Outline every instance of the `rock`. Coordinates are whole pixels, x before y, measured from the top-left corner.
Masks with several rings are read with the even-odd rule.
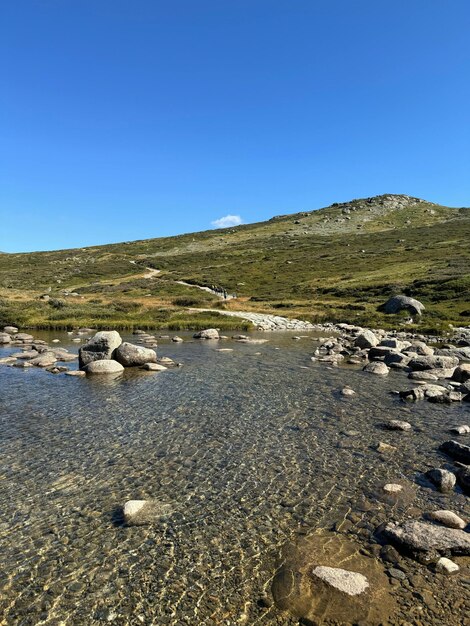
[[[389,420],[385,425],[387,429],[391,430],[410,431],[412,427],[411,426],[408,422],[399,420]]]
[[[459,425],[450,429],[450,432],[460,435],[470,434],[470,426],[468,425]]]
[[[385,363],[379,362],[371,362],[364,367],[362,371],[372,374],[384,376],[389,374],[389,369]]]
[[[456,478],[455,474],[445,469],[440,468],[436,468],[426,472],[425,476],[437,487],[439,491],[445,493],[453,490],[456,483]]]
[[[470,379],[470,363],[464,363],[457,366],[452,376],[452,379],[458,382],[463,383]]]
[[[199,339],[218,340],[219,338],[219,332],[215,329],[211,328],[213,329],[206,329],[198,332],[193,335],[194,338]]]
[[[410,342],[405,341],[401,341],[396,338],[387,338],[380,341],[379,346],[389,347],[399,352],[411,346]]]
[[[439,369],[447,369],[454,368],[458,365],[459,361],[457,357],[449,356],[430,355],[428,356],[421,356],[413,357],[408,364],[411,369],[415,371]]]
[[[170,515],[172,511],[172,507],[170,505],[159,502],[155,500],[131,500],[126,502],[123,508],[123,515],[125,524],[129,526],[137,526],[150,524],[157,521],[161,518]]]
[[[368,330],[365,330],[359,334],[354,341],[354,345],[362,349],[368,349],[374,347],[378,344],[378,339],[372,331]]]
[[[403,486],[399,484],[398,484],[389,483],[384,485],[383,490],[388,493],[398,493],[402,491],[403,490]]]
[[[151,363],[145,363],[141,368],[147,371],[158,371],[156,372],[164,371],[168,369],[166,366],[162,365],[159,363],[149,362]]]
[[[57,360],[56,355],[52,352],[45,352],[30,360],[30,364],[35,366],[44,368],[49,367],[55,364]]]
[[[107,359],[100,359],[102,360],[93,361],[89,362],[83,369],[87,374],[115,374],[124,372],[124,367],[116,361]]]
[[[122,339],[117,331],[99,331],[90,340],[79,349],[79,367],[81,368],[95,361],[112,359],[113,354],[115,349],[119,347],[122,342]]]
[[[3,328],[3,332],[11,335],[14,334],[18,333],[18,328],[14,326],[6,326]]]
[[[0,332],[0,344],[4,345],[9,344],[10,344],[12,340],[10,334],[9,334],[5,332]]]
[[[0,364],[5,365],[10,365],[16,362],[16,359],[17,358],[9,356],[11,357],[4,357],[0,358]]]
[[[341,394],[344,396],[352,396],[356,395],[356,392],[352,389],[348,387],[346,387],[341,390]]]
[[[384,454],[392,454],[396,451],[396,447],[383,442],[380,442],[376,447],[376,449],[379,453]]]
[[[85,377],[87,373],[81,370],[71,370],[64,373],[68,376],[79,377]]]
[[[70,362],[75,361],[78,357],[78,355],[70,353],[63,351],[53,350],[53,353],[56,355],[57,361],[64,362]]]
[[[430,371],[413,371],[409,373],[408,378],[412,380],[421,381],[435,381],[439,380],[437,376]]]
[[[463,463],[470,464],[470,447],[453,440],[445,442],[441,445],[439,449],[447,454],[453,458]]]
[[[449,559],[442,556],[436,563],[436,571],[440,573],[447,574],[452,574],[458,572],[460,568],[458,565]]]
[[[433,398],[441,396],[447,393],[447,389],[441,385],[429,384],[422,385],[422,389],[424,392],[425,397],[429,398]]]
[[[39,356],[39,352],[36,350],[25,350],[21,352],[16,352],[10,355],[12,357],[19,359],[32,359],[38,356]]]
[[[434,354],[434,349],[421,341],[413,341],[410,347],[405,349],[406,351],[413,352],[419,355],[425,356],[429,356]]]
[[[367,578],[362,574],[334,567],[318,566],[312,570],[312,574],[330,585],[339,591],[351,596],[355,596],[364,593],[369,586]]]
[[[377,361],[375,360],[383,361],[388,356],[392,354],[396,354],[397,352],[396,350],[390,347],[382,346],[378,346],[371,348],[368,352],[367,356],[370,361]]]
[[[459,466],[457,470],[457,479],[460,486],[465,493],[470,494],[470,467],[466,465],[462,464],[458,464]]]
[[[428,513],[428,517],[433,520],[438,522],[450,528],[460,529],[464,529],[466,526],[466,522],[461,518],[457,515],[451,511],[447,510],[439,510]]]
[[[127,342],[123,342],[115,349],[113,358],[125,367],[141,366],[147,363],[156,363],[157,357],[156,353],[153,349],[132,344]]]
[[[395,366],[399,365],[404,367],[408,365],[408,364],[411,359],[411,357],[407,355],[400,352],[390,352],[389,354],[385,355],[384,362],[388,366]]]
[[[35,339],[34,338],[32,335],[25,333],[17,333],[15,336],[15,341],[19,341],[25,343],[31,342]]]
[[[386,537],[400,545],[412,551],[425,552],[435,552],[462,555],[470,555],[470,534],[458,529],[451,529],[430,524],[414,520],[409,520],[400,525],[396,523],[390,523],[385,526],[384,533]]]
[[[171,338],[172,342],[179,343],[183,342],[183,339],[182,338],[178,336],[175,336]]]
[[[403,295],[397,295],[392,297],[379,307],[380,310],[387,314],[396,314],[404,310],[409,311],[410,314],[415,315],[421,315],[425,308],[423,304],[417,300]]]
[[[400,398],[405,401],[419,401],[424,399],[425,395],[423,389],[418,387],[419,388],[414,388],[409,390],[401,391],[399,393]]]

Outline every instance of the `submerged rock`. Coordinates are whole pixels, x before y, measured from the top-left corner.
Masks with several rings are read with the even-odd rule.
[[[157,357],[155,350],[145,347],[132,344],[127,342],[123,342],[118,346],[114,352],[114,359],[125,367],[141,366],[147,363],[156,363]]]
[[[160,518],[165,517],[172,513],[172,508],[170,505],[162,503],[156,500],[131,500],[126,502],[123,508],[123,512],[124,522],[130,526],[137,526],[150,524],[159,520]]]
[[[155,363],[151,362],[149,363],[145,363],[141,368],[147,371],[158,371],[156,372],[164,371],[168,369],[169,368],[159,363]]]
[[[296,544],[285,545],[279,560],[279,567],[273,580],[272,589],[273,597],[277,607],[288,612],[302,623],[306,624],[363,622],[369,624],[388,623],[388,617],[394,610],[395,602],[390,594],[388,580],[378,560],[361,555],[357,545],[337,535],[319,534],[309,538],[301,540]]]
[[[411,426],[408,422],[400,420],[389,420],[385,425],[387,429],[392,430],[406,431],[410,431],[412,427]]]
[[[102,360],[108,360],[112,359],[114,351],[122,343],[122,339],[117,331],[99,331],[90,340],[79,349],[79,363],[80,369],[92,362]]]

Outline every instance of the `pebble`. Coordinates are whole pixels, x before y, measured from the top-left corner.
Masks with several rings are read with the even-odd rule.
[[[467,525],[465,521],[456,514],[449,510],[439,510],[428,513],[428,517],[433,520],[438,522],[450,528],[460,529],[464,529]]]
[[[385,424],[386,428],[390,430],[408,431],[412,429],[411,424],[405,421],[397,420],[391,420]]]
[[[455,434],[462,435],[469,434],[470,432],[470,426],[468,425],[461,425],[453,427],[449,431]]]
[[[399,484],[398,484],[389,483],[384,485],[383,490],[388,493],[398,493],[402,491],[403,490],[403,486]]]

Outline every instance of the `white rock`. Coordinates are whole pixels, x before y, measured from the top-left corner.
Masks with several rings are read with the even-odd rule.
[[[436,571],[440,573],[449,574],[457,573],[460,569],[458,565],[449,559],[442,556],[436,563]]]
[[[389,483],[384,485],[383,490],[388,493],[398,493],[402,491],[403,490],[403,486],[399,484],[398,484]]]
[[[336,568],[324,566],[317,566],[312,572],[312,574],[331,585],[331,586],[348,595],[353,596],[359,595],[365,591],[369,586],[367,579],[364,575],[339,568]]]
[[[143,369],[147,371],[157,371],[155,372],[164,371],[168,369],[168,368],[158,363],[154,363],[150,362],[152,363],[147,363],[142,366],[142,370]]]
[[[348,387],[346,387],[342,389],[341,394],[345,396],[351,396],[356,395],[356,392],[352,389]]]
[[[469,434],[470,432],[470,426],[468,425],[458,425],[460,426],[456,426],[451,429],[450,428],[451,432],[460,435]]]
[[[124,368],[121,364],[116,361],[112,360],[103,359],[101,360],[91,362],[82,369],[88,374],[114,374],[123,372]]]
[[[449,510],[437,510],[439,511],[434,511],[428,514],[429,518],[442,524],[448,527],[458,529],[464,529],[466,526],[466,522],[456,514]]]

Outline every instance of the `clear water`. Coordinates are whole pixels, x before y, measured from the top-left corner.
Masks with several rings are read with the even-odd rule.
[[[260,346],[228,342],[159,342],[159,354],[182,362],[184,367],[157,374],[127,370],[122,378],[110,380],[98,377],[82,379],[50,374],[34,367],[25,371],[0,365],[0,551],[2,568],[0,583],[0,622],[10,625],[55,624],[288,624],[297,622],[274,608],[259,607],[258,600],[269,590],[280,548],[300,535],[340,526],[347,519],[351,535],[370,548],[372,528],[382,522],[432,507],[449,508],[448,497],[414,483],[418,473],[445,462],[435,448],[447,438],[450,426],[469,422],[469,406],[405,405],[388,392],[408,386],[405,374],[393,371],[388,378],[372,376],[352,367],[332,368],[309,360],[315,346],[311,337],[293,342],[291,333],[262,335],[271,341]],[[174,505],[175,515],[150,527],[124,527],[116,523],[115,510],[128,499],[155,498]],[[380,424],[391,418],[405,419],[413,424],[413,433],[385,432]],[[382,484],[397,481],[408,485],[398,502],[383,495]],[[399,447],[393,457],[384,457],[373,449],[380,440]],[[455,493],[451,508],[458,513],[468,513],[465,496]],[[41,334],[44,338],[60,337],[62,346],[78,349],[65,334]],[[347,384],[356,389],[357,396],[345,399],[338,391]],[[400,587],[405,609],[412,590]],[[232,347],[234,352],[216,352],[219,347]],[[0,356],[19,350],[2,348]]]

